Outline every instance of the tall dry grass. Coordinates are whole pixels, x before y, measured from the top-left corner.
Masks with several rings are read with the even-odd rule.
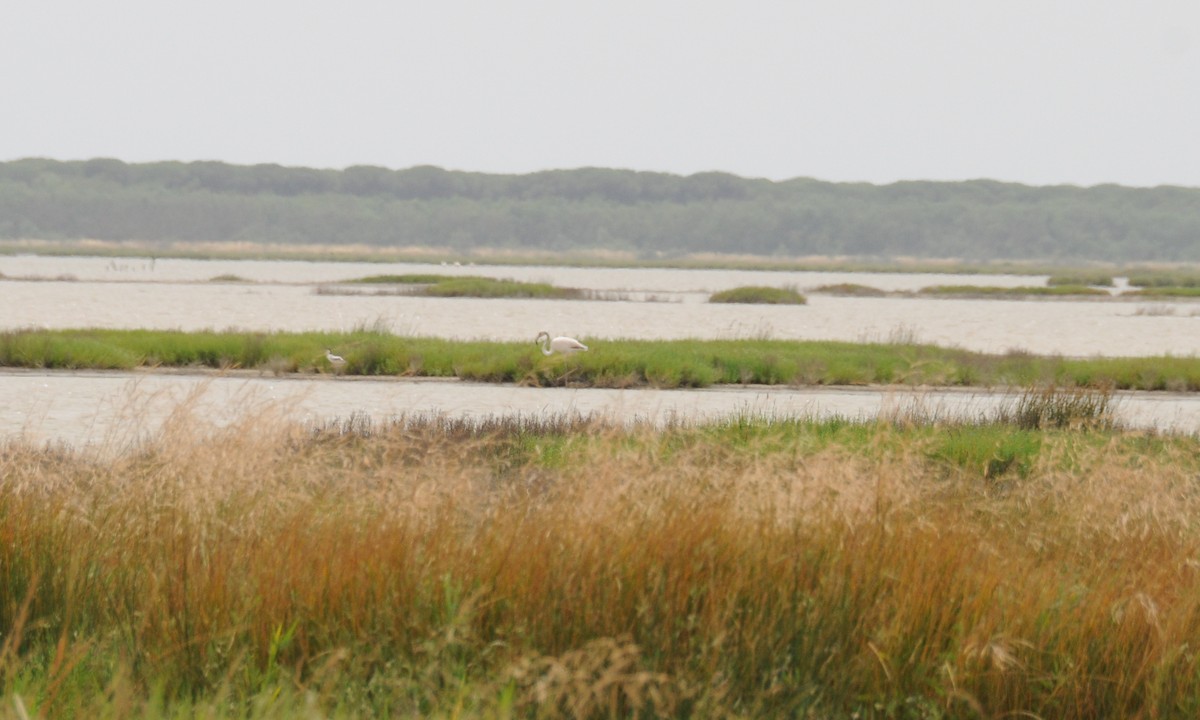
[[[151,441],[112,455],[9,441],[0,451],[0,717],[657,717],[1193,717],[1200,711],[1200,491],[1196,440],[1092,429],[1040,430],[1018,472],[947,452],[951,436],[982,432],[989,443],[1030,434],[1021,428],[739,419],[714,425],[630,428],[585,418],[460,421],[428,416],[379,425],[357,418],[319,428],[299,426],[263,409],[227,427],[213,427],[183,410]]]

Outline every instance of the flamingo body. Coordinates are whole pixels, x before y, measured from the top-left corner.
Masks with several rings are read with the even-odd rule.
[[[562,354],[571,354],[577,352],[587,351],[589,348],[584,344],[573,338],[562,336],[550,338],[549,333],[542,331],[537,336],[535,343],[540,344],[542,353],[548,356],[556,352]]]

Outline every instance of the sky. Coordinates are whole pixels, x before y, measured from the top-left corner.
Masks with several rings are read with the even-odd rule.
[[[0,161],[36,156],[71,161],[105,156],[130,162],[214,160],[232,163],[339,168],[361,164],[398,169],[422,165],[495,174],[598,166],[688,175],[711,170],[776,180],[804,177],[840,182],[991,179],[1037,185],[1200,186],[1200,0],[730,0],[472,0],[311,2],[307,0],[41,0],[0,6]]]

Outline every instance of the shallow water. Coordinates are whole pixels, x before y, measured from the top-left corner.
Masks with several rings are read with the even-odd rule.
[[[539,330],[578,336],[602,354],[605,339],[758,338],[864,341],[914,341],[987,352],[1023,351],[1070,356],[1196,355],[1200,350],[1200,302],[1166,302],[833,297],[809,292],[818,285],[851,282],[891,291],[914,290],[931,284],[1024,285],[1043,283],[1044,277],[909,274],[529,267],[464,267],[411,264],[0,256],[0,331],[23,328],[239,329],[257,331],[342,331],[371,326],[404,335],[459,339],[532,340]],[[622,419],[702,419],[735,413],[870,417],[919,404],[924,410],[977,416],[1005,398],[979,393],[877,389],[722,388],[688,391],[523,388],[440,381],[296,377],[202,377],[172,374],[0,371],[0,435],[114,446],[156,429],[180,405],[200,409],[208,420],[221,423],[262,403],[274,403],[292,419],[313,423],[360,414],[380,419],[414,413],[441,413],[468,417],[569,412],[598,413]],[[420,272],[489,275],[630,295],[634,300],[578,301],[447,299],[318,293],[320,286],[369,275]],[[1200,427],[1200,396],[1164,394],[1123,396],[1121,419],[1133,425],[1196,432]],[[709,293],[742,285],[791,285],[810,293],[807,306],[719,305],[705,303]],[[221,275],[235,275],[249,282],[213,282]]]
[[[888,290],[912,290],[931,284],[1019,285],[1043,282],[1045,278],[878,273],[863,274],[690,270],[597,269],[542,267],[465,267],[398,264],[169,260],[17,256],[0,258],[0,329],[80,327],[273,331],[342,331],[371,326],[404,335],[493,340],[531,340],[541,330],[580,337],[600,351],[605,339],[757,338],[862,341],[907,340],[995,353],[1014,350],[1070,356],[1189,355],[1200,353],[1200,303],[1189,301],[1147,303],[1121,300],[1054,300],[938,299],[904,297],[858,298],[810,294],[807,306],[708,304],[708,293],[741,285],[794,285],[804,291],[826,284],[848,281]],[[638,300],[582,301],[409,297],[318,293],[321,285],[367,275],[431,271],[536,280],[608,293],[624,293]],[[255,282],[212,282],[211,278],[229,274]],[[75,280],[19,279],[63,277]]]
[[[1012,395],[971,391],[892,388],[833,388],[725,387],[702,390],[536,388],[423,379],[372,378],[209,376],[148,373],[4,370],[0,372],[0,437],[20,437],[36,443],[63,442],[118,451],[158,432],[168,418],[184,409],[205,424],[221,426],[249,413],[263,412],[295,422],[317,424],[358,415],[382,422],[395,417],[437,414],[459,418],[577,414],[602,416],[617,422],[688,422],[734,416],[873,419],[911,412],[926,417],[978,419],[1015,400]],[[1115,402],[1117,420],[1129,426],[1187,433],[1200,432],[1200,396],[1162,393],[1122,393]]]

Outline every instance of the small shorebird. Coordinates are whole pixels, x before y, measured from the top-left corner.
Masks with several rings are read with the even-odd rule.
[[[346,362],[344,358],[331,352],[331,349],[327,348],[326,351],[326,357],[328,361],[334,368],[336,370],[340,369],[345,366]]]

